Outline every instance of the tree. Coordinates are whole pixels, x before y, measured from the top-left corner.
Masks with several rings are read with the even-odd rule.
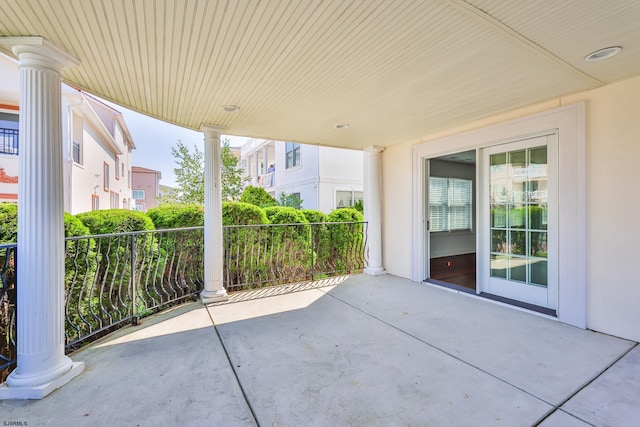
[[[176,166],[174,170],[177,186],[177,195],[170,201],[185,204],[204,204],[204,153],[194,144],[192,152],[182,141],[178,141],[177,147],[171,147],[171,152],[175,159]],[[228,138],[224,138],[220,152],[221,162],[221,177],[222,199],[228,201],[238,200],[242,192],[244,180],[242,176],[242,171],[239,165],[239,160],[230,150]],[[163,198],[160,202],[166,202]]]
[[[280,205],[283,206],[292,207],[296,209],[301,209],[301,207],[303,200],[299,198],[299,193],[293,193],[289,194],[284,192],[280,194]]]
[[[177,186],[177,198],[180,203],[189,204],[195,204],[204,205],[204,153],[194,144],[192,152],[183,142],[179,140],[176,147],[172,147],[171,150],[176,166],[174,170]]]
[[[238,157],[234,155],[229,146],[229,139],[225,138],[222,142],[221,153],[221,176],[222,198],[225,201],[238,201],[242,194],[244,186],[244,182],[249,178],[242,178],[242,170],[240,166]]]

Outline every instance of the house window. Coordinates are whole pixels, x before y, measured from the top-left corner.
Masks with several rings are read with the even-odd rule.
[[[115,179],[118,180],[119,180],[120,175],[119,172],[119,157],[117,154],[115,157]]]
[[[131,171],[128,171],[128,188],[131,188]]]
[[[10,129],[0,128],[0,153],[5,154],[9,154],[18,155],[18,143],[19,131],[14,129]]]
[[[81,144],[78,142],[75,142],[74,140],[72,150],[73,162],[77,164],[82,164],[81,153]]]
[[[104,161],[103,168],[103,188],[105,192],[109,191],[110,188],[109,183],[109,176],[110,170],[109,165],[105,162]]]
[[[336,191],[336,208],[352,207],[359,201],[363,201],[363,191]]]
[[[99,204],[99,196],[94,194],[93,196],[92,194],[92,210],[98,210],[100,209]]]
[[[110,208],[113,209],[118,209],[119,207],[119,193],[112,191],[110,193]]]
[[[292,168],[296,166],[300,165],[300,144],[292,142],[285,142],[286,160],[286,168]]]
[[[124,177],[125,175],[125,166],[123,161],[121,164],[121,176]]]
[[[472,226],[472,181],[467,179],[435,177],[429,177],[429,229],[433,232],[448,231],[471,230]]]
[[[132,198],[136,200],[144,200],[145,198],[145,190],[132,190]]]

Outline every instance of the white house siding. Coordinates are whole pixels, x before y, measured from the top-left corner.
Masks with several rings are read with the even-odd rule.
[[[129,207],[131,192],[128,181],[128,172],[131,168],[130,149],[125,143],[124,135],[117,121],[112,119],[108,121],[110,129],[96,115],[99,110],[104,118],[113,112],[98,105],[89,106],[78,92],[65,90],[63,98],[63,150],[66,163],[65,172],[65,210],[72,214],[90,211],[93,209],[93,195],[98,196],[100,210],[111,209],[112,192],[116,203],[113,208]],[[73,139],[82,144],[81,163],[74,163],[72,155],[72,145]],[[104,162],[109,165],[109,191],[104,190]],[[121,173],[122,163],[125,163],[125,175]],[[116,154],[119,160],[116,166]]]
[[[116,117],[118,113],[97,101],[68,86],[62,85],[62,136],[64,168],[63,170],[64,204],[65,211],[74,214],[92,210],[92,194],[99,196],[99,209],[109,209],[111,205],[111,191],[118,196],[118,208],[128,207],[131,197],[128,179],[128,172],[131,167],[131,150],[134,146],[125,142],[125,133]],[[19,95],[19,72],[15,61],[0,53],[0,104],[14,108],[18,105]],[[18,156],[0,155],[0,168],[4,168],[7,176],[18,176]],[[105,192],[103,188],[103,167],[105,161],[110,165],[109,175],[110,192]],[[74,140],[82,144],[81,163],[75,163],[72,156]],[[0,183],[0,193],[17,194],[17,184]],[[0,107],[0,112],[18,115],[17,110]],[[116,169],[116,152],[120,152],[118,164]],[[122,163],[125,163],[125,173],[122,177]],[[10,199],[4,199],[0,197],[0,201],[17,201]]]
[[[414,145],[528,116],[540,112],[582,101],[586,101],[586,230],[586,287],[587,291],[586,326],[591,329],[634,340],[640,341],[640,289],[636,267],[639,252],[637,246],[640,241],[640,230],[635,224],[640,206],[637,196],[640,183],[637,161],[640,156],[638,137],[640,133],[640,77],[598,88],[597,89],[547,101],[434,135],[425,136],[422,140],[389,147],[383,154],[383,248],[384,266],[389,273],[408,278],[412,275],[411,257],[412,221],[411,205],[422,200],[412,200],[413,173],[412,168],[412,149]]]
[[[327,147],[318,147],[319,163],[319,174],[320,178],[319,189],[319,210],[325,212],[329,212],[337,207],[336,202],[336,191],[363,192],[363,171],[364,165],[363,152],[357,150],[339,149]]]

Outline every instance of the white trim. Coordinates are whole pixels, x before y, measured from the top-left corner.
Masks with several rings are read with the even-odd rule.
[[[558,263],[559,267],[558,274],[559,292],[558,317],[562,322],[586,329],[586,133],[585,102],[580,102],[522,118],[436,140],[415,145],[412,151],[412,201],[412,257],[411,278],[415,281],[422,281],[425,277],[425,261],[424,182],[424,159],[438,157],[443,155],[485,147],[516,139],[520,139],[540,134],[553,129],[558,129],[558,226],[559,232]]]

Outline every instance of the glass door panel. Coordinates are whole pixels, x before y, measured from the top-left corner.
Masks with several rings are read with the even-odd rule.
[[[490,250],[484,259],[488,261],[488,284],[482,290],[512,299],[552,308],[556,305],[549,301],[548,288],[551,282],[549,278],[549,253],[550,229],[549,221],[551,209],[556,209],[555,205],[551,207],[549,196],[549,180],[555,179],[555,175],[550,176],[550,166],[547,141],[549,136],[526,139],[485,149],[485,185],[488,190],[488,199],[484,203],[484,212],[489,216],[485,223],[488,228],[484,247]]]

